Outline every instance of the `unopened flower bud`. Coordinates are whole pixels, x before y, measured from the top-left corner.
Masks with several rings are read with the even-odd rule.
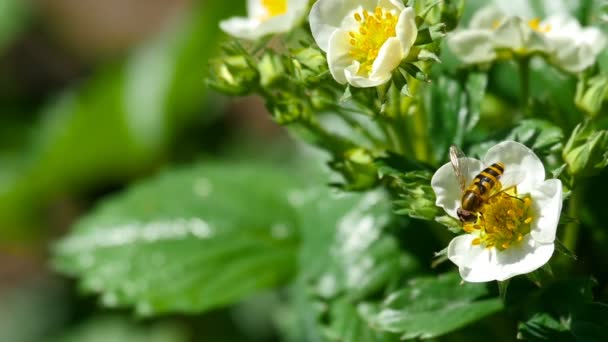
[[[598,131],[594,129],[589,121],[577,125],[563,150],[563,158],[567,165],[569,173],[574,176],[590,176],[598,172],[603,168],[608,166],[608,131],[604,130]]]
[[[210,76],[207,82],[212,87],[224,93],[235,95],[242,95],[251,92],[257,85],[258,73],[252,65],[250,60],[245,56],[241,55],[218,58],[211,61]]]

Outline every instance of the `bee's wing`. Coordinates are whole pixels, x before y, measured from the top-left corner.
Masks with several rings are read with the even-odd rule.
[[[450,160],[452,165],[460,187],[461,191],[464,192],[466,188],[467,184],[466,178],[469,173],[468,167],[468,163],[465,155],[457,146],[453,145],[449,149]]]
[[[523,181],[525,177],[525,173],[524,170],[519,169],[511,170],[507,169],[503,175],[501,176],[499,180],[501,184],[501,188],[504,189],[509,188],[515,186],[519,184]]]

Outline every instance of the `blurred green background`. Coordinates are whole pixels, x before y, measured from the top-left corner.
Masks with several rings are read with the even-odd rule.
[[[289,149],[285,136],[269,119],[259,98],[243,98],[231,102],[204,87],[208,59],[214,54],[223,35],[218,28],[218,20],[245,10],[244,1],[178,0],[39,0],[1,0],[0,5],[0,341],[227,341],[247,339],[274,340],[268,315],[256,314],[279,302],[274,294],[263,294],[237,307],[196,316],[180,317],[171,316],[151,321],[133,318],[132,312],[100,309],[96,298],[79,296],[75,281],[52,274],[48,259],[52,243],[66,234],[73,222],[103,196],[121,190],[128,184],[156,173],[170,165],[178,165],[202,159],[257,157],[275,153],[257,146],[283,146],[276,150]]]

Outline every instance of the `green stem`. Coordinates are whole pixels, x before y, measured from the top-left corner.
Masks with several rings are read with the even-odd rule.
[[[336,112],[340,113],[339,117],[351,127],[351,129],[363,135],[368,141],[377,146],[384,144],[380,139],[372,134],[369,130],[364,127],[355,119],[351,117],[349,113],[339,108],[335,108]]]
[[[424,161],[428,161],[428,153],[429,149],[427,131],[427,123],[424,111],[420,106],[416,96],[422,82],[412,77],[407,80],[409,85],[410,97],[403,97],[401,103],[401,113],[400,120],[403,121],[407,134],[405,138],[410,142],[412,153],[419,160]],[[412,111],[411,106],[419,106]],[[411,111],[413,114],[409,114]]]
[[[579,235],[580,229],[580,223],[578,220],[580,210],[584,202],[584,186],[579,183],[577,189],[572,191],[571,197],[569,201],[568,212],[568,216],[574,219],[574,222],[567,224],[564,230],[562,241],[565,247],[571,251],[575,253]]]
[[[521,96],[521,102],[522,110],[525,116],[530,116],[530,93],[529,89],[530,77],[530,57],[521,57],[519,60],[519,76]]]
[[[304,118],[296,123],[298,123],[312,134],[311,139],[312,139],[312,143],[325,149],[332,152],[335,155],[339,155],[343,153],[354,146],[352,143],[340,137],[329,132],[317,122],[310,118]]]
[[[386,136],[388,145],[396,152],[400,154],[406,154],[406,149],[402,142],[399,132],[396,129],[396,122],[387,118],[379,117],[377,121],[380,127]]]

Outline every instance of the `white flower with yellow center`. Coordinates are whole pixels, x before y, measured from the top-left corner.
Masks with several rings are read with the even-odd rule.
[[[510,51],[522,55],[549,50],[549,46],[541,33],[548,28],[540,24],[539,20],[535,19],[527,21],[515,16],[510,17],[496,7],[488,6],[481,9],[474,14],[467,29],[463,29],[450,33],[447,37],[447,45],[455,55],[465,63],[473,64],[490,62],[497,58],[500,51]]]
[[[544,20],[542,23],[547,29],[545,35],[554,50],[551,56],[551,61],[565,70],[573,73],[580,72],[594,64],[598,56],[606,46],[607,40],[601,30],[595,27],[587,27],[583,28],[575,18],[565,15],[553,15]]]
[[[532,150],[517,142],[505,141],[489,149],[486,155],[481,161],[473,158],[465,158],[460,162],[468,164],[467,184],[472,184],[478,174],[495,163],[502,163],[504,173],[498,178],[501,188],[487,193],[488,198],[481,202],[473,220],[462,223],[465,234],[455,237],[448,246],[448,258],[458,266],[462,278],[469,282],[503,281],[517,275],[532,272],[547,263],[554,251],[554,242],[562,205],[562,188],[561,181],[557,179],[545,180],[545,170],[542,163]],[[436,205],[443,208],[448,215],[458,219],[457,211],[461,206],[462,192],[451,163],[447,163],[438,169],[431,181],[436,197]],[[478,186],[487,186],[487,182]]]
[[[493,6],[487,6],[475,13],[471,20],[467,29],[458,30],[448,35],[447,42],[451,51],[465,63],[473,64],[489,62],[499,57],[500,52],[506,50],[521,55],[540,53],[546,56],[553,63],[564,70],[575,73],[583,70],[594,64],[599,54],[606,45],[606,39],[600,30],[594,27],[582,28],[576,19],[566,14],[551,16],[542,21],[538,18],[525,20],[517,16],[511,16]]]
[[[304,16],[308,4],[308,0],[247,0],[247,7],[248,17],[235,17],[220,22],[220,28],[227,33],[235,37],[248,40],[255,40],[269,34],[282,33],[290,30],[297,25],[300,19]]]
[[[408,54],[417,37],[417,29],[414,10],[410,7],[405,7],[402,1],[396,0],[319,0],[313,5],[309,18],[312,34],[317,44],[327,55],[327,59],[330,71],[335,80],[341,84],[347,83],[356,87],[374,87],[385,83],[390,80],[392,72]]]

